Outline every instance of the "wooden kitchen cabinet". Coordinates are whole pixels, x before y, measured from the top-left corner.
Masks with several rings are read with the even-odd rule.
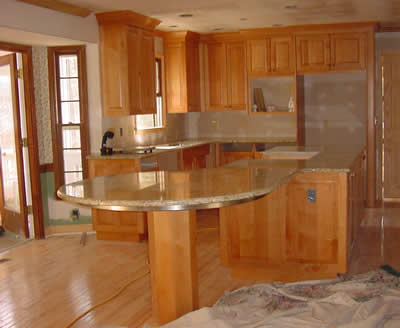
[[[197,111],[201,111],[200,94],[200,71],[199,48],[199,34],[191,32],[172,32],[165,35],[164,42],[166,85],[166,91],[167,95],[166,100],[168,113],[181,113]]]
[[[247,41],[247,51],[248,71],[248,75],[252,77],[274,75],[288,75],[293,73],[295,65],[294,58],[294,53],[293,36],[272,36],[261,39]]]
[[[336,33],[331,35],[331,53],[332,69],[340,71],[345,70],[363,70],[366,65],[366,35],[363,33]]]
[[[306,72],[314,72],[328,71],[330,63],[330,45],[329,34],[318,34],[314,35],[296,36],[296,50],[297,68],[297,72],[303,73]]]
[[[160,21],[129,11],[116,11],[96,15],[99,24],[100,44],[100,63],[103,111],[105,116],[144,114],[156,113],[155,90],[154,38],[153,31]]]
[[[147,215],[145,212],[123,211],[113,211],[96,209],[92,208],[92,221],[93,227],[96,232],[96,239],[101,240],[128,241],[134,241],[138,242],[147,238]],[[119,174],[124,174],[138,172],[140,171],[140,160],[136,159],[88,159],[88,172],[89,178],[92,178],[102,176],[109,176]]]
[[[207,167],[207,156],[209,155],[210,151],[210,145],[201,145],[203,146],[199,146],[186,149],[182,150],[182,164],[183,170],[191,170],[205,168]]]
[[[212,42],[207,44],[208,56],[208,97],[207,110],[247,110],[246,57],[246,51],[244,42],[238,41],[236,42]]]
[[[306,73],[314,73],[330,71],[348,71],[365,69],[366,61],[366,34],[357,32],[355,33],[333,33],[301,35],[296,36],[296,46],[297,72],[301,74]]]

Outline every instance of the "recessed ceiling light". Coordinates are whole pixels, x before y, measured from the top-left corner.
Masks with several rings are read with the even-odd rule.
[[[244,17],[239,19],[241,20],[239,21],[247,21],[249,19]]]
[[[220,31],[224,30],[224,28],[214,28],[213,31]]]
[[[171,28],[175,28],[179,26],[176,25],[171,25],[167,27]]]
[[[194,17],[193,16],[193,14],[185,13],[187,14],[180,14],[179,17],[186,18]]]
[[[279,27],[283,25],[281,24],[274,24],[271,26],[275,27]]]
[[[287,9],[295,9],[298,7],[295,5],[288,5],[283,8]]]

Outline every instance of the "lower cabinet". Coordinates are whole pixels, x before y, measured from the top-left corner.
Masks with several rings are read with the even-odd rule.
[[[298,174],[288,183],[280,186],[273,192],[258,200],[251,202],[220,209],[220,237],[221,263],[232,268],[232,278],[271,281],[292,281],[301,280],[335,278],[338,273],[346,273],[351,251],[351,241],[348,237],[356,230],[360,223],[360,214],[351,213],[351,173],[341,172],[312,172]],[[359,199],[359,205],[363,204],[361,192]]]
[[[183,170],[191,170],[205,168],[207,167],[207,156],[209,155],[210,151],[210,145],[206,144],[208,145],[204,145],[186,149],[182,150],[182,164]]]
[[[128,241],[136,241],[136,242],[147,239],[147,214],[144,212],[122,211],[121,212],[108,210],[92,209],[92,219],[93,227],[96,232],[96,239],[101,240]],[[137,172],[141,171],[141,165],[140,160],[136,159],[88,159],[89,173],[89,178]]]

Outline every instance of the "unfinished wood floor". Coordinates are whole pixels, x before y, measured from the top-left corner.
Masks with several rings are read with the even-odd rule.
[[[80,235],[49,238],[42,241],[34,241],[0,255],[0,328],[18,327],[63,328],[77,316],[95,304],[107,298],[132,279],[147,270],[147,243],[129,243],[96,241],[94,235],[89,235],[86,246],[80,245]],[[400,247],[400,209],[368,210],[350,267],[350,273],[364,272],[384,264],[389,264],[400,269],[400,259],[397,255]],[[218,232],[214,230],[201,230],[217,223],[214,216],[198,217],[198,253],[200,306],[208,306],[213,304],[225,290],[232,290],[242,286],[254,284],[254,281],[240,281],[231,279],[229,269],[219,266],[218,239]],[[107,326],[138,327],[151,318],[151,297],[149,275],[129,286],[120,296],[90,313],[74,325],[74,327],[100,327]]]

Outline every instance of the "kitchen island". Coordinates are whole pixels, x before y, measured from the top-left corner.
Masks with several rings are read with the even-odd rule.
[[[134,173],[86,180],[62,187],[58,192],[59,197],[67,201],[113,211],[144,211],[148,213],[149,246],[154,320],[158,323],[163,324],[197,308],[198,302],[197,271],[195,243],[196,209],[207,208],[220,208],[221,263],[230,266],[234,277],[246,279],[275,280],[297,280],[333,277],[338,273],[345,273],[351,250],[352,239],[356,229],[351,208],[357,188],[352,192],[351,177],[361,162],[363,152],[359,151],[333,153],[322,150],[310,160],[285,160],[279,165],[280,160],[263,159],[238,162],[236,167],[225,167],[210,169],[171,172],[165,171]],[[313,160],[318,160],[321,167],[306,166]]]

